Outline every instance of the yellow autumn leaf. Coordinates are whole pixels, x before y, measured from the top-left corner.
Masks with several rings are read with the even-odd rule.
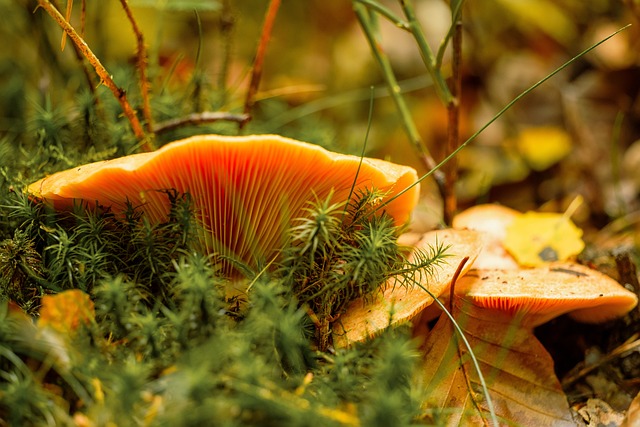
[[[536,29],[543,32],[561,44],[567,45],[578,36],[578,29],[572,16],[554,1],[548,0],[500,0],[499,3],[508,10],[518,25],[526,31],[530,31]]]
[[[515,218],[507,228],[505,238],[503,242],[504,246],[521,266],[538,266],[551,261],[565,261],[578,254],[584,249],[584,243],[582,239],[582,230],[576,226],[566,214],[538,212],[528,212]]]
[[[568,155],[572,150],[571,139],[568,133],[561,128],[548,126],[527,128],[520,133],[516,141],[517,148],[528,165],[534,170],[539,171],[547,169]]]
[[[88,324],[94,319],[95,315],[94,305],[88,295],[82,291],[77,289],[72,289],[53,295],[43,295],[38,324],[41,327],[49,327],[70,336],[76,331],[81,324]]]

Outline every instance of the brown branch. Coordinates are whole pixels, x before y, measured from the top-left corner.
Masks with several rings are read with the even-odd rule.
[[[82,0],[81,5],[81,21],[80,33],[83,38],[85,34],[86,22],[86,0]]]
[[[128,5],[128,0],[120,0],[122,6],[130,22],[137,41],[137,49],[136,54],[137,68],[139,73],[140,87],[142,99],[142,111],[145,119],[147,132],[152,133],[153,126],[149,95],[149,83],[147,75],[148,56],[144,41],[143,34],[138,25]]]
[[[39,5],[57,22],[93,67],[100,78],[102,83],[110,90],[119,102],[125,115],[129,121],[135,135],[138,140],[143,141],[142,148],[147,151],[152,151],[153,147],[148,141],[135,111],[131,106],[127,99],[125,91],[117,86],[105,68],[83,39],[53,5],[49,0],[38,0]]]
[[[180,127],[190,125],[197,125],[206,123],[210,123],[218,121],[229,121],[238,123],[242,123],[248,120],[248,115],[244,114],[235,114],[227,112],[203,112],[199,113],[194,113],[184,117],[165,121],[158,124],[153,129],[154,133],[159,134]]]
[[[67,0],[66,9],[66,14],[65,19],[70,22],[73,5],[73,0]],[[65,47],[66,43],[67,34],[63,32],[62,36],[61,45],[61,50],[63,51]]]
[[[452,82],[450,85],[450,91],[453,97],[453,101],[447,105],[448,119],[448,135],[445,156],[453,153],[460,145],[459,131],[460,111],[460,98],[462,90],[461,79],[461,69],[462,33],[461,12],[458,20],[452,24],[455,27],[452,39]],[[453,218],[457,210],[457,198],[455,188],[458,177],[458,164],[457,157],[453,157],[444,167],[445,178],[444,195],[444,203],[443,218],[445,223],[450,225]]]
[[[261,35],[255,59],[254,60],[252,74],[245,102],[244,112],[247,116],[246,120],[240,124],[241,130],[250,119],[250,114],[255,102],[255,98],[261,78],[266,50],[281,1],[282,0],[271,0],[266,13]]]
[[[222,97],[221,101],[224,106],[227,101],[227,84],[232,57],[233,45],[233,35],[235,24],[235,19],[231,5],[231,0],[223,0],[223,7],[219,22],[220,24],[220,33],[222,40],[222,58],[218,75],[217,83]]]

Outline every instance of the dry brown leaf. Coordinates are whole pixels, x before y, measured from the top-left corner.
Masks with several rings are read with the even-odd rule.
[[[378,334],[391,325],[396,325],[409,321],[434,301],[430,295],[422,289],[418,287],[407,288],[402,286],[394,286],[393,278],[382,293],[377,294],[374,300],[366,302],[362,299],[358,299],[350,304],[346,311],[333,326],[334,345],[339,348],[347,346],[367,339]],[[439,296],[448,288],[451,280],[457,268],[463,259],[468,255],[469,259],[461,273],[466,273],[482,248],[483,240],[479,233],[471,230],[460,230],[446,229],[425,233],[419,241],[415,243],[415,247],[425,249],[439,244],[443,244],[448,247],[443,263],[435,268],[432,275],[424,275],[427,280],[423,284],[432,294]],[[411,238],[406,238],[405,241],[412,241]]]
[[[567,401],[553,368],[553,361],[548,353],[534,336],[530,327],[520,325],[516,322],[504,323],[502,319],[486,315],[482,310],[465,301],[460,297],[456,297],[456,318],[477,358],[499,421],[501,425],[511,423],[526,426],[575,426]],[[475,425],[490,424],[489,411],[478,376],[470,360],[468,352],[461,340],[451,338],[457,335],[448,316],[442,316],[425,342],[426,356],[419,374],[420,383],[426,394],[423,406],[426,418],[439,425]]]
[[[622,427],[640,427],[640,392],[633,400],[627,412],[627,414],[621,426]]]
[[[612,426],[620,426],[624,419],[624,416],[620,413],[616,411],[609,405],[605,402],[599,399],[588,399],[586,403],[577,409],[577,413],[587,427]]]

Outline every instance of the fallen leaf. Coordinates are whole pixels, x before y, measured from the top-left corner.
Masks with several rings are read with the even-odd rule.
[[[565,261],[580,253],[585,248],[582,239],[582,230],[574,225],[569,216],[558,213],[538,212],[528,212],[517,217],[507,226],[506,235],[503,244],[507,250],[521,266],[538,266],[553,261]]]
[[[577,413],[582,419],[587,427],[612,426],[620,426],[624,419],[623,414],[617,412],[613,409],[605,402],[599,399],[588,399],[584,405],[577,409]]]
[[[52,295],[43,295],[38,324],[39,327],[49,327],[68,336],[72,336],[81,324],[88,324],[94,319],[95,315],[94,305],[89,296],[79,289],[72,289]]]
[[[640,427],[640,393],[638,393],[631,403],[626,416],[620,427]]]
[[[517,136],[516,145],[519,151],[531,169],[538,171],[545,170],[564,158],[570,153],[572,149],[571,138],[567,132],[560,128],[547,126],[541,127],[532,127],[524,130]]]
[[[567,400],[554,371],[552,358],[533,334],[531,327],[514,322],[505,324],[500,317],[493,316],[493,311],[483,310],[460,297],[455,296],[455,317],[478,361],[497,417],[500,425],[545,426],[575,426]],[[425,342],[426,355],[417,380],[426,394],[423,404],[424,415],[427,421],[439,425],[491,425],[488,405],[477,373],[470,359],[468,350],[459,338],[448,316],[442,315]]]
[[[524,30],[530,31],[534,29],[540,30],[558,42],[564,45],[568,45],[579,33],[572,16],[561,8],[557,3],[549,0],[500,0],[500,3],[510,12],[511,18],[516,20]]]

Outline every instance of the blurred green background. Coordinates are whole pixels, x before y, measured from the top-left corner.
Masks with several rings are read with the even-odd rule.
[[[587,200],[576,219],[599,226],[637,210],[640,162],[638,135],[638,25],[632,26],[578,61],[517,104],[459,155],[461,178],[457,185],[461,206],[495,199],[523,210],[547,205],[552,210],[561,210],[579,194]],[[343,152],[360,153],[365,139],[370,97],[375,98],[367,154],[415,166],[421,174],[426,172],[406,138],[394,105],[387,96],[383,80],[353,12],[351,1],[283,0],[267,52],[254,118],[246,131],[277,133],[313,142]],[[492,0],[465,4],[463,23],[463,81],[461,139],[466,139],[520,92],[587,47],[625,25],[638,23],[640,6],[634,1],[608,1]],[[129,2],[143,32],[149,52],[149,72],[154,120],[158,122],[201,111],[241,112],[267,3],[263,0],[138,0]],[[41,150],[43,132],[51,138],[71,131],[84,153],[93,153],[88,160],[124,154],[138,149],[124,125],[109,130],[107,138],[97,129],[88,137],[67,128],[82,126],[83,112],[91,102],[85,73],[69,41],[61,52],[61,28],[32,0],[0,0],[0,10],[0,135],[5,159]],[[407,33],[380,19],[381,46],[389,56],[419,131],[436,158],[441,158],[447,131],[446,111],[433,91],[413,39]],[[135,37],[118,0],[86,2],[85,39],[120,86],[127,90],[135,107],[140,107],[135,70]],[[449,4],[438,0],[416,0],[415,8],[434,51],[450,26]],[[22,174],[36,176],[86,159],[67,153],[61,146],[54,163],[50,154]],[[422,211],[415,217],[427,227],[438,220],[440,207],[432,185],[426,184]],[[193,133],[208,132],[237,133],[236,124],[220,123],[166,133],[158,138],[161,143]],[[80,30],[82,2],[76,0],[70,22]],[[110,94],[101,86],[96,92],[107,102]],[[392,10],[398,10],[397,1],[380,1]]]

